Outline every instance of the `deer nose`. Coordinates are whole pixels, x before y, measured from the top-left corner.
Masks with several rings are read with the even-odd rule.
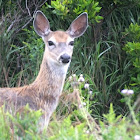
[[[60,61],[61,59],[62,63],[66,63],[65,64],[70,62],[70,56],[69,55],[65,53],[66,54],[64,54],[60,56]]]

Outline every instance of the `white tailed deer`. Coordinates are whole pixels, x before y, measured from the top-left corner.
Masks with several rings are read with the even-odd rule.
[[[4,102],[7,107],[12,103],[18,109],[26,105],[27,104],[29,104],[30,108],[34,109],[36,110],[41,108],[45,113],[45,123],[47,126],[50,118],[50,117],[56,108],[58,104],[59,98],[61,94],[63,87],[66,75],[71,59],[73,51],[74,43],[74,39],[82,35],[86,31],[88,24],[88,18],[87,13],[83,13],[74,20],[67,31],[66,32],[62,31],[51,31],[48,19],[45,16],[41,11],[37,11],[35,15],[35,18],[33,23],[34,27],[35,30],[38,35],[41,36],[45,44],[45,50],[42,62],[39,73],[35,81],[29,85],[21,87],[13,88],[0,88],[0,106],[4,104]]]

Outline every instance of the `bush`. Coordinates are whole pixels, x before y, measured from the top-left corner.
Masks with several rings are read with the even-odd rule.
[[[137,24],[133,24],[131,23],[129,27],[129,28],[126,29],[124,34],[127,35],[125,39],[126,39],[126,43],[124,49],[126,52],[128,56],[128,58],[131,62],[132,66],[131,70],[129,71],[129,75],[131,79],[130,83],[129,84],[131,85],[129,85],[138,95],[139,93],[140,87],[139,89],[140,81],[140,56],[139,58],[140,54],[140,41],[139,43],[140,37],[140,26],[136,23]]]

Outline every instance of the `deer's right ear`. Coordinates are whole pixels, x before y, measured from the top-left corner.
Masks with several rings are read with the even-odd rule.
[[[71,37],[76,38],[82,36],[80,35],[84,35],[83,34],[86,30],[88,26],[88,16],[86,12],[83,13],[76,18],[71,24],[67,31],[67,32]]]
[[[49,34],[50,30],[50,25],[48,20],[44,14],[40,11],[37,11],[35,15],[35,17],[33,23],[34,29],[38,35],[42,37]]]

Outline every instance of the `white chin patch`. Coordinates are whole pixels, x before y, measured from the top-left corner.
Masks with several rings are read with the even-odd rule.
[[[56,66],[56,71],[60,74],[66,74],[69,66],[69,63],[63,64],[65,63],[60,62],[56,64],[59,64],[57,65]]]
[[[61,59],[60,61],[56,61],[51,59],[49,59],[49,63],[50,69],[51,67],[54,72],[54,69],[56,73],[62,74],[66,74],[69,66],[70,62],[65,64],[66,63],[62,63]]]

